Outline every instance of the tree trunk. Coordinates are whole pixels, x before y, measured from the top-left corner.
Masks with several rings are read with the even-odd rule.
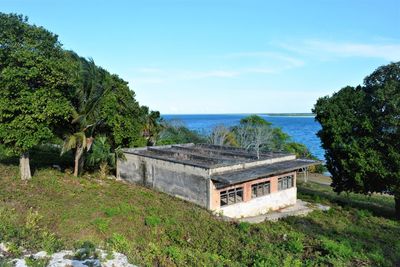
[[[395,194],[394,199],[395,197],[395,216],[399,221],[400,219],[400,194]]]
[[[76,178],[79,174],[79,173],[81,166],[81,159],[83,152],[83,147],[78,145],[75,151],[74,168],[74,175]]]
[[[31,173],[29,159],[29,153],[27,152],[25,153],[23,153],[20,157],[20,171],[21,179],[23,180],[27,180],[31,179]]]

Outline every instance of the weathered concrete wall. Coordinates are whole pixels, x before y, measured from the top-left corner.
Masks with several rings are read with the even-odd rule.
[[[297,187],[292,187],[292,188],[276,192],[271,194],[256,198],[250,200],[246,202],[243,202],[221,207],[214,211],[218,213],[221,212],[225,216],[233,218],[238,218],[242,217],[255,216],[266,213],[271,210],[276,210],[296,203],[297,195]]]
[[[120,160],[120,158],[117,162],[117,178],[123,179],[129,182],[135,183],[139,183],[143,184],[144,180],[143,179],[144,172],[147,170],[143,169],[143,165],[142,161],[139,156],[130,154],[125,154],[126,160]]]
[[[125,153],[126,161],[119,160],[117,164],[117,177],[127,181],[144,185],[197,204],[205,208],[209,208],[209,187],[208,170],[202,168],[156,159]]]

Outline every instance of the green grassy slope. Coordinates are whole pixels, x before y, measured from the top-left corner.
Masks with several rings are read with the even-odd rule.
[[[333,206],[329,212],[315,211],[306,217],[293,217],[277,222],[267,222],[256,225],[230,223],[219,220],[203,209],[181,200],[135,185],[128,185],[117,181],[97,179],[95,175],[76,178],[55,170],[46,169],[38,170],[31,181],[25,182],[19,180],[16,166],[0,165],[0,242],[5,241],[15,244],[13,253],[18,254],[17,244],[33,250],[45,249],[52,251],[65,247],[70,248],[80,241],[90,241],[100,246],[118,250],[126,254],[132,262],[140,265],[185,266],[341,266],[391,266],[400,264],[400,223],[390,218],[394,212],[393,198],[385,196],[375,196],[371,199],[365,196],[351,195],[338,197],[330,191],[329,187],[313,184],[299,186],[299,197],[309,201],[317,201]]]

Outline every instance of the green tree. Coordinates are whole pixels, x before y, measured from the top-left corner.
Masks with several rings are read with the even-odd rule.
[[[271,123],[265,120],[261,117],[257,115],[251,115],[241,119],[239,125],[232,128],[232,132],[234,133],[237,143],[242,148],[255,151],[258,159],[260,155],[260,152],[267,151],[271,151],[273,145],[274,130],[271,126]]]
[[[115,159],[116,161],[115,153],[112,153],[110,144],[107,141],[107,136],[97,136],[93,143],[91,149],[86,158],[87,165],[91,167],[95,168],[99,167],[100,173],[103,178],[107,176],[110,165],[112,167],[116,166],[115,165]]]
[[[143,136],[146,140],[147,145],[150,146],[156,145],[157,140],[159,135],[163,129],[163,122],[159,112],[157,111],[150,111],[148,107],[146,106],[142,106],[143,117],[144,121],[143,123],[142,134]]]
[[[112,90],[102,99],[99,107],[100,111],[98,116],[102,118],[102,123],[97,128],[97,133],[107,135],[112,149],[119,147],[134,147],[146,145],[146,140],[143,136],[142,130],[144,126],[147,112],[143,111],[139,104],[135,99],[135,93],[128,88],[128,83],[120,78],[116,75],[111,75]]]
[[[21,179],[30,179],[31,175],[29,159],[29,150],[34,147],[52,138],[54,134],[54,127],[68,118],[72,109],[68,100],[71,84],[73,83],[71,72],[71,62],[67,54],[62,50],[61,45],[58,41],[57,36],[42,28],[28,24],[28,19],[20,15],[0,13],[0,143],[13,153],[20,156]]]
[[[325,97],[318,100],[313,111],[316,115],[316,120],[323,126],[318,135],[321,139],[325,154],[327,168],[331,172],[333,181],[332,185],[334,190],[339,193],[343,191],[350,191],[367,194],[376,192],[393,194],[395,199],[396,215],[400,219],[400,109],[400,62],[381,67],[365,78],[363,86],[354,87],[346,87],[329,97]]]
[[[74,153],[74,176],[78,176],[81,171],[82,171],[84,164],[83,156],[85,151],[89,150],[94,139],[95,130],[103,122],[103,118],[100,115],[100,104],[103,99],[111,89],[111,84],[109,75],[104,69],[97,67],[92,59],[88,61],[82,58],[75,57],[80,62],[81,69],[78,75],[80,81],[76,87],[75,93],[71,101],[73,103],[72,118],[70,126],[63,145],[62,154],[73,149]]]
[[[173,121],[164,122],[162,126],[163,128],[159,135],[159,139],[158,144],[161,145],[177,144],[190,143],[206,143],[207,139],[203,136],[197,132],[189,129],[185,126],[183,122],[178,120],[171,120]]]

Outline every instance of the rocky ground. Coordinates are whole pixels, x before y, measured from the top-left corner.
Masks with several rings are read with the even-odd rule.
[[[135,267],[135,265],[129,263],[127,257],[121,253],[113,252],[109,252],[99,249],[92,249],[82,248],[75,251],[69,250],[64,250],[53,254],[49,254],[44,251],[42,251],[32,254],[27,253],[16,259],[8,258],[9,252],[6,244],[0,242],[0,266],[8,266],[23,267],[36,266],[59,267],[85,267],[89,266],[100,267]]]

